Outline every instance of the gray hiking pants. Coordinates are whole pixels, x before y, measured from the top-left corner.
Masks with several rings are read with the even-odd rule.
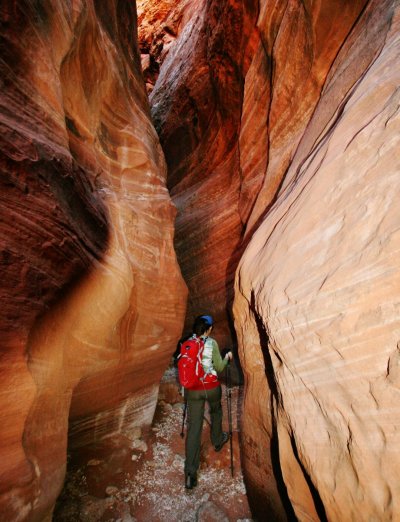
[[[186,447],[185,474],[197,475],[196,474],[200,464],[200,457],[201,439],[205,406],[205,402],[208,401],[211,420],[211,441],[214,446],[219,445],[222,441],[223,436],[222,427],[222,415],[221,394],[222,396],[221,385],[210,390],[203,390],[199,391],[185,390],[185,396],[187,401],[188,413],[188,428],[186,440]]]

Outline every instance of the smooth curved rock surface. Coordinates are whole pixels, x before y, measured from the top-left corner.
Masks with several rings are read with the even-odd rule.
[[[64,479],[69,414],[71,422],[71,446],[87,443],[116,432],[129,434],[130,427],[150,424],[156,401],[157,385],[179,338],[185,311],[186,289],[176,262],[173,246],[174,209],[165,186],[165,162],[151,121],[135,36],[136,16],[133,4],[126,2],[63,2],[55,0],[44,5],[30,2],[4,2],[1,7],[1,87],[0,102],[1,220],[0,227],[2,276],[0,332],[2,337],[0,400],[2,415],[0,438],[2,461],[0,472],[0,511],[2,520],[48,520]]]
[[[277,1],[243,2],[208,2],[200,6],[169,50],[150,98],[152,112],[169,167],[168,183],[178,211],[175,245],[190,294],[187,323],[199,311],[210,310],[218,320],[216,332],[221,345],[231,343],[228,314],[232,296],[232,277],[244,250],[237,282],[234,315],[246,381],[243,435],[243,463],[253,510],[262,516],[267,508],[276,521],[295,516],[301,520],[346,520],[365,510],[366,518],[395,517],[397,491],[392,479],[397,459],[386,476],[380,459],[390,459],[396,438],[389,420],[383,420],[382,435],[372,419],[372,447],[366,439],[373,408],[386,416],[397,390],[382,391],[381,406],[373,406],[371,346],[382,361],[379,368],[396,365],[396,315],[397,271],[392,263],[397,242],[389,243],[396,230],[395,202],[398,146],[395,129],[397,88],[395,39],[398,32],[397,1],[320,2]],[[386,274],[379,289],[368,279],[375,276],[369,247],[382,240],[382,246],[375,245],[378,273]],[[375,329],[370,330],[368,315],[374,316],[375,302],[383,303],[383,312],[377,312]],[[364,482],[371,472],[375,490]],[[360,432],[361,449],[357,449],[356,433]],[[354,378],[360,381],[360,388],[353,388]],[[370,137],[365,129],[376,129]]]
[[[272,473],[279,478],[298,520],[399,520],[400,491],[397,478],[400,463],[399,446],[398,370],[399,350],[400,271],[398,262],[400,216],[396,199],[399,191],[400,149],[399,87],[400,15],[398,6],[393,2],[370,2],[333,64],[318,104],[297,149],[275,202],[250,241],[237,272],[234,312],[246,382],[244,429],[244,465],[249,481],[262,498],[269,498],[268,484]],[[265,448],[275,448],[271,457],[265,456]]]
[[[231,330],[228,323],[226,309],[232,301],[233,279],[237,261],[236,250],[241,237],[242,225],[238,209],[238,198],[240,187],[238,138],[240,125],[244,78],[254,44],[254,29],[257,13],[257,2],[233,3],[228,0],[198,2],[198,8],[182,30],[174,45],[170,48],[150,97],[153,117],[168,164],[168,183],[174,202],[178,209],[175,243],[181,268],[190,293],[186,327],[190,326],[193,316],[207,311],[213,314],[218,323],[216,334],[221,345],[231,344]]]
[[[175,243],[181,268],[190,293],[186,326],[197,313],[209,310],[216,316],[219,325],[215,333],[222,345],[232,345],[234,334],[230,319],[235,269],[248,240],[276,196],[290,162],[319,98],[324,82],[337,53],[366,2],[316,2],[312,3],[263,1],[239,2],[223,1],[200,2],[169,51],[150,97],[153,117],[168,164],[168,184],[178,211]]]

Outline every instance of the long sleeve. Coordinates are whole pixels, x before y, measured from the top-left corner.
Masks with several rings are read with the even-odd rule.
[[[213,339],[212,340],[213,345],[212,350],[212,361],[214,369],[219,373],[220,373],[224,370],[228,363],[228,359],[222,359],[217,342]]]

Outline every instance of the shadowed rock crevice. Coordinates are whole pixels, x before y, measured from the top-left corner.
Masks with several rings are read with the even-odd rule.
[[[252,34],[258,11],[258,2],[233,5],[229,1],[219,2],[210,1],[199,3],[162,65],[159,77],[150,97],[152,113],[169,166],[168,178],[173,200],[178,209],[176,228],[175,245],[186,282],[194,288],[204,279],[213,278],[213,285],[204,285],[203,296],[191,291],[186,324],[187,329],[198,310],[209,309],[219,323],[219,341],[222,346],[232,346],[232,336],[226,311],[231,308],[234,271],[236,267],[231,261],[234,248],[241,235],[242,226],[237,206],[240,179],[238,139],[240,127],[245,74],[249,64],[254,38]],[[217,219],[225,212],[228,231],[215,227],[209,218]],[[200,244],[209,244],[209,254],[202,259]]]
[[[318,518],[321,522],[328,522],[328,521],[323,503],[318,491],[318,490],[313,483],[304,465],[303,465],[299,456],[294,437],[291,437],[291,443],[294,455],[303,473],[303,475],[308,486],[313,500],[315,508]]]
[[[285,513],[288,521],[293,522],[297,521],[288,493],[286,485],[283,478],[279,454],[279,440],[277,427],[276,408],[282,407],[280,394],[270,351],[270,342],[268,333],[255,307],[255,298],[253,293],[251,300],[250,309],[253,315],[259,337],[259,343],[264,361],[265,375],[271,392],[269,405],[264,405],[266,411],[270,417],[272,429],[270,436],[270,458],[276,484]],[[259,504],[252,502],[254,513],[257,517],[262,517],[265,511],[264,500],[262,503],[259,498]],[[251,489],[249,493],[251,498]]]

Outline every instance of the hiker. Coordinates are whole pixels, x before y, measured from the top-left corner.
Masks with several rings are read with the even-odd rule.
[[[193,334],[191,338],[199,339],[202,347],[201,362],[204,373],[199,383],[189,388],[185,388],[185,398],[187,402],[188,414],[188,426],[186,442],[185,477],[185,489],[191,489],[197,485],[197,473],[200,462],[200,451],[205,402],[208,401],[211,420],[211,441],[216,452],[220,451],[225,443],[229,440],[229,434],[222,431],[222,409],[221,400],[222,392],[217,373],[222,372],[232,358],[232,352],[228,352],[222,360],[217,342],[210,336],[214,323],[213,318],[207,314],[196,318],[193,327]]]

